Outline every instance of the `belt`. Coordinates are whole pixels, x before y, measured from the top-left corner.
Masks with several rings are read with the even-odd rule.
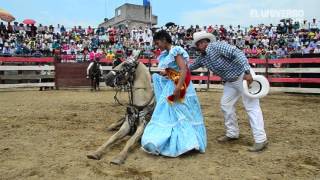
[[[234,82],[238,80],[240,76],[239,76],[235,78],[227,81],[228,82]]]
[[[235,78],[228,80],[223,80],[222,82],[224,83],[229,82],[233,82],[238,81],[241,76],[241,74],[239,75]]]

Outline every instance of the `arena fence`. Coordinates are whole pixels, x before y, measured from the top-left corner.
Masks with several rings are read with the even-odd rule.
[[[55,86],[54,79],[54,70],[55,70],[54,66],[44,65],[25,65],[18,64],[14,65],[4,65],[0,66],[0,88],[18,88],[39,87],[53,87]]]
[[[0,63],[2,64],[0,67],[0,88],[38,87],[78,87],[89,86],[89,80],[85,79],[87,63],[72,63],[77,61],[70,56],[66,57],[68,58],[62,57],[62,62],[70,62],[68,63],[54,63],[54,58],[50,57],[41,58],[25,57],[0,57]],[[249,63],[255,66],[254,70],[259,74],[265,75],[269,80],[272,86],[272,91],[292,92],[303,93],[320,93],[320,58],[289,58],[287,59],[278,59],[274,60],[262,59],[250,59]],[[192,79],[197,88],[206,90],[212,88],[222,88],[221,79],[217,76],[213,75],[204,68],[193,71]],[[160,71],[155,66],[157,65],[158,61],[154,59],[140,59],[141,62],[147,65],[152,73]],[[110,60],[102,59],[103,69],[104,73],[107,73],[112,68],[110,65]]]
[[[90,86],[90,82],[86,77],[86,70],[89,64],[90,63],[56,63],[54,67],[55,69],[55,85],[58,90],[61,87],[79,87]]]

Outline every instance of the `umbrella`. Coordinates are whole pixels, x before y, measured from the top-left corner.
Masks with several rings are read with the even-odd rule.
[[[3,9],[0,8],[0,19],[4,21],[9,22],[16,20],[15,19],[11,14]]]
[[[168,28],[175,25],[175,23],[171,22],[169,22],[164,25]]]
[[[24,24],[31,25],[36,23],[36,21],[31,19],[25,19],[23,22]]]

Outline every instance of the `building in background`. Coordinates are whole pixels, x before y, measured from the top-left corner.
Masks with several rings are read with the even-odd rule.
[[[116,27],[125,27],[127,26],[130,30],[134,28],[144,27],[149,26],[157,25],[157,16],[153,15],[152,14],[152,8],[149,4],[149,6],[142,5],[138,5],[126,3],[119,7],[115,9],[115,15],[114,17],[110,19],[106,19],[105,22],[101,23],[98,27],[104,27],[108,28],[109,26]]]

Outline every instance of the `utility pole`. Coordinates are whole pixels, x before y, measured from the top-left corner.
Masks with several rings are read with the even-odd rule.
[[[150,30],[152,27],[152,12],[151,1],[149,7],[149,11],[150,17],[149,15],[150,23]]]

